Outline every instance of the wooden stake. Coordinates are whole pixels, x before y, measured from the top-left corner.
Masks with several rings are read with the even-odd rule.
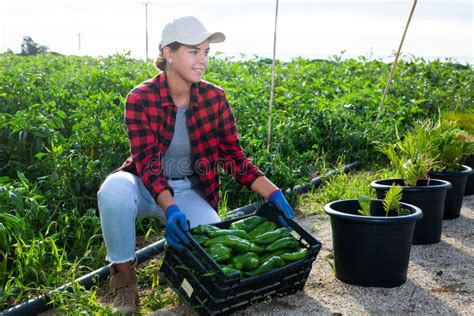
[[[276,0],[275,20],[274,29],[274,33],[273,54],[272,64],[271,77],[271,88],[270,92],[269,109],[268,123],[267,140],[267,151],[270,152],[271,137],[272,121],[272,115],[273,97],[274,93],[275,71],[275,66],[276,44],[277,27],[278,7],[278,0]]]
[[[396,67],[397,67],[399,57],[408,28],[415,9],[418,0],[414,0],[414,2],[406,25],[397,53],[394,61],[392,65],[391,71],[388,78],[383,96],[380,104],[380,108],[379,115],[382,111],[384,106],[384,102],[388,93]]]

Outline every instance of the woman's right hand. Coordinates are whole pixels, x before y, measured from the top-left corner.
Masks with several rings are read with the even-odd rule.
[[[279,210],[283,212],[288,219],[293,219],[294,215],[293,210],[280,189],[276,189],[269,197],[268,200],[272,202]],[[283,226],[287,227],[288,225],[285,220],[282,216],[278,216],[278,219],[282,225]]]
[[[189,240],[184,231],[189,231],[189,229],[186,216],[181,211],[177,205],[175,204],[169,206],[166,210],[166,220],[165,237],[169,245],[178,251],[182,251],[184,245],[188,245]]]

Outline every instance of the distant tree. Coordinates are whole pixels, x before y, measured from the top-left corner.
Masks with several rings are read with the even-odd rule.
[[[49,52],[49,48],[45,46],[39,44],[35,42],[32,38],[28,36],[24,36],[21,45],[21,51],[19,55],[25,56],[34,55],[40,53],[44,53]]]

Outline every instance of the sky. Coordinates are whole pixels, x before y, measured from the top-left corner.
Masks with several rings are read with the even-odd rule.
[[[30,36],[34,41],[62,54],[88,55],[95,56],[127,52],[137,58],[146,58],[145,6],[142,1],[124,0],[1,0],[0,5],[0,53],[9,49],[19,53],[23,36]],[[325,58],[343,53],[345,57],[365,56],[375,58],[390,58],[398,48],[413,2],[406,0],[393,1],[385,0],[279,0],[276,51],[276,58],[287,60],[297,57],[314,58]],[[218,52],[231,56],[272,56],[276,0],[218,0],[172,1],[150,0],[148,7],[148,28],[149,58],[154,58],[158,53],[158,45],[164,25],[175,18],[190,15],[198,17],[206,26],[209,31],[220,31],[226,34],[226,42],[211,45],[211,54]],[[420,0],[417,4],[402,50],[403,54],[430,59],[450,57],[462,62],[474,63],[474,43],[473,0],[462,1]],[[81,44],[79,51],[79,36]]]

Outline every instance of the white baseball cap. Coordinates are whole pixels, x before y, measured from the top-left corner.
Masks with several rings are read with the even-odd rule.
[[[225,41],[225,35],[220,32],[208,32],[202,23],[196,18],[192,16],[187,16],[176,19],[165,26],[163,30],[160,45],[160,49],[174,42],[178,42],[185,45],[196,45],[201,43],[208,39],[210,43],[219,43]]]

